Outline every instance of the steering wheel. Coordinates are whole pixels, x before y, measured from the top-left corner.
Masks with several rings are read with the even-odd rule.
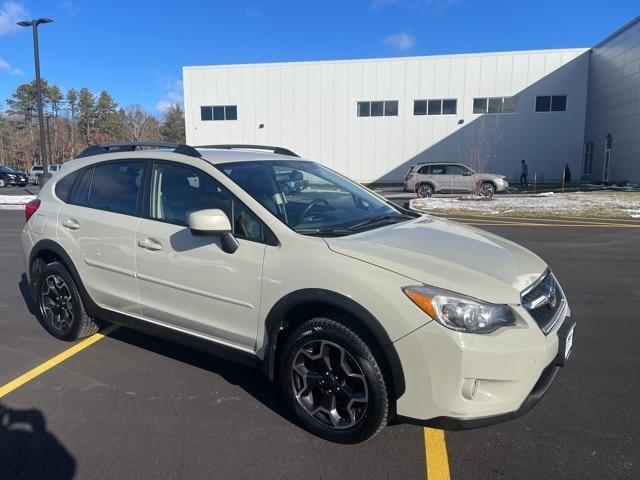
[[[326,199],[314,199],[305,209],[301,217],[304,220],[307,216],[313,209],[319,205],[323,204],[327,207],[329,207],[329,204]]]

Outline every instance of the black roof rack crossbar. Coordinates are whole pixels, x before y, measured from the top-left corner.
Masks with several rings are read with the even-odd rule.
[[[274,146],[257,145],[245,144],[223,144],[219,145],[201,145],[194,148],[196,148],[228,149],[229,150],[240,149],[263,150],[271,151],[275,154],[296,157],[300,156],[288,149],[282,147]]]
[[[127,152],[134,151],[138,148],[142,147],[171,149],[175,153],[181,154],[194,157],[201,157],[201,154],[193,147],[183,144],[169,142],[151,141],[134,141],[130,142],[121,142],[100,144],[90,145],[78,154],[76,158],[86,157],[106,153]]]

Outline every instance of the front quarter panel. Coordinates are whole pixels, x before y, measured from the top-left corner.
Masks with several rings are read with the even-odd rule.
[[[378,320],[392,342],[432,320],[417,308],[402,292],[401,287],[414,282],[403,276],[365,262],[332,252],[321,238],[300,236],[296,234],[296,239],[287,242],[286,246],[268,247],[265,256],[263,276],[263,294],[261,308],[261,318],[266,319],[273,307],[280,299],[293,292],[304,289],[319,289],[337,293],[354,301],[365,309]],[[259,325],[257,350],[260,357],[264,355],[263,349],[267,334],[264,320]]]

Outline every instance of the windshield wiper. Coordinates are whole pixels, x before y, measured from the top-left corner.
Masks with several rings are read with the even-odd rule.
[[[400,221],[404,220],[413,219],[414,217],[407,215],[395,215],[385,214],[383,215],[377,215],[369,218],[361,222],[355,224],[350,227],[349,226],[349,230],[355,230],[377,223],[384,221],[395,220]]]
[[[354,233],[351,229],[337,228],[320,228],[316,229],[296,229],[295,231],[300,234],[314,236],[340,236],[349,235]]]

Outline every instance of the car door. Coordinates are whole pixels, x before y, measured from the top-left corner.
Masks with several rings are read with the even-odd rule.
[[[146,161],[132,160],[106,162],[81,170],[77,176],[66,203],[59,209],[57,221],[58,241],[71,256],[85,286],[93,300],[101,306],[125,313],[140,314],[138,291],[135,275],[135,233],[139,220],[139,202],[140,190]]]
[[[452,191],[459,192],[470,192],[475,187],[471,185],[473,184],[472,178],[469,174],[470,172],[467,168],[462,165],[457,165],[453,164],[447,166],[447,172],[450,177]]]
[[[446,165],[437,164],[433,164],[429,166],[429,183],[432,183],[435,187],[435,192],[446,192],[450,191],[451,187],[451,183],[447,174]]]
[[[142,313],[148,320],[211,338],[236,347],[253,350],[255,345],[261,290],[262,268],[266,245],[263,241],[265,225],[215,179],[204,171],[189,165],[162,161],[154,163],[151,170],[146,198],[145,214],[136,231],[137,273]],[[224,253],[219,237],[194,236],[188,227],[188,216],[191,212],[214,208],[223,210],[230,219],[239,247],[234,253]]]

